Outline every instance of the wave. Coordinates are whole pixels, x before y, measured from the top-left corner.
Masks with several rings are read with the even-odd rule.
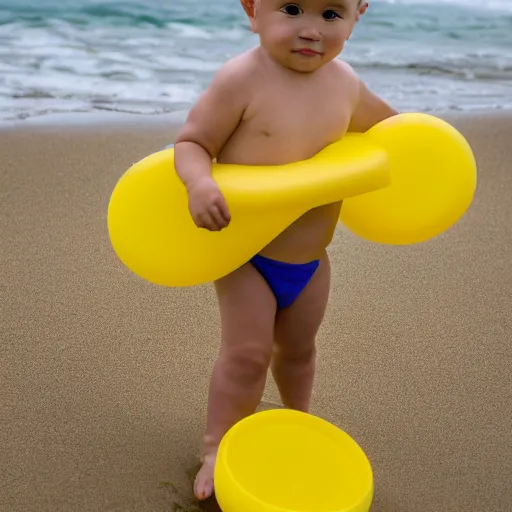
[[[468,9],[479,10],[484,11],[489,9],[506,12],[512,12],[512,0],[373,0],[374,3],[399,4],[414,5],[447,6],[451,5]]]
[[[257,38],[249,30],[247,20],[237,0],[218,0],[212,4],[201,0],[37,0],[0,0],[0,117],[9,116],[21,117],[56,111],[85,111],[103,109],[145,113],[157,113],[189,107],[209,82],[214,72],[228,59],[257,43]],[[359,25],[342,56],[373,83],[380,93],[408,109],[454,108],[486,105],[492,108],[510,104],[512,100],[512,15],[512,0],[371,0],[372,8]]]
[[[460,80],[471,81],[479,80],[484,81],[512,81],[512,61],[502,62],[494,56],[490,59],[483,56],[472,55],[465,58],[460,57],[435,60],[426,60],[420,61],[406,60],[401,62],[389,60],[387,61],[380,59],[376,60],[360,59],[355,58],[347,60],[354,68],[391,71],[408,71],[413,72],[418,75],[437,75],[449,77]]]

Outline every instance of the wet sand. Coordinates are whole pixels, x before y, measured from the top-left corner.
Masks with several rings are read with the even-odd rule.
[[[196,511],[191,495],[191,483],[196,467],[204,421],[208,380],[218,347],[220,330],[213,290],[209,285],[187,289],[163,289],[140,280],[119,263],[110,246],[106,226],[107,203],[117,179],[129,165],[172,141],[174,131],[168,118],[125,117],[125,121],[91,122],[24,123],[0,128],[0,330],[2,410],[0,510],[8,512],[130,512]],[[479,188],[472,208],[456,227],[430,243],[400,249],[368,244],[340,228],[330,249],[334,280],[327,316],[319,336],[319,360],[312,412],[338,425],[355,438],[369,456],[375,475],[374,512],[508,512],[511,506],[512,442],[510,423],[512,416],[512,114],[444,116],[464,133],[475,150],[479,166]],[[278,404],[276,389],[270,379],[263,406]]]

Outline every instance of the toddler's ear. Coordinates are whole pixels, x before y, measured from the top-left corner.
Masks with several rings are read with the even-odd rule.
[[[246,13],[249,18],[251,30],[253,33],[257,33],[257,29],[255,21],[255,0],[240,0],[241,4],[243,7]]]
[[[254,0],[240,0],[241,4],[249,18],[253,18],[254,16],[254,9],[255,7]]]
[[[365,13],[369,6],[369,3],[370,2],[366,1],[362,3],[361,4],[358,8],[356,15],[356,21],[358,21],[361,15],[362,15]]]

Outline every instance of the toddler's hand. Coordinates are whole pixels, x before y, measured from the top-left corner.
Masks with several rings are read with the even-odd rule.
[[[219,231],[228,226],[230,220],[230,216],[227,204],[218,186],[212,177],[203,178],[189,185],[188,190],[188,202],[189,210],[193,220],[197,227],[206,229],[212,231]]]

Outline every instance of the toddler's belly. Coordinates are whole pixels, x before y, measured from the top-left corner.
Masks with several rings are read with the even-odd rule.
[[[320,258],[331,241],[339,218],[341,202],[315,208],[302,216],[262,250],[260,254],[269,258],[290,263],[305,263]]]

